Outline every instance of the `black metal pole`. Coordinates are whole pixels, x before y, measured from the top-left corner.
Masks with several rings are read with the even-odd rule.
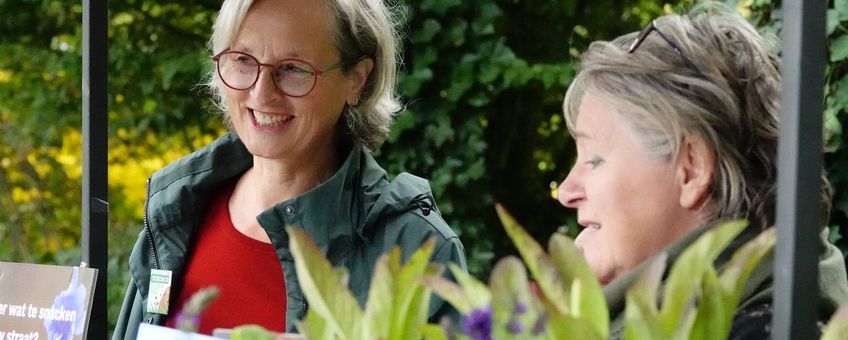
[[[107,71],[108,16],[106,0],[83,0],[83,118],[82,133],[83,137],[82,214],[82,261],[99,270],[87,334],[90,339],[104,339],[108,337],[107,330],[106,282],[108,257],[107,246],[108,209],[107,192],[108,188],[107,165],[108,136],[107,115]]]
[[[781,135],[778,154],[779,163],[776,218],[778,237],[775,259],[775,313],[773,319],[773,334],[775,339],[814,339],[817,315],[818,277],[817,259],[821,249],[818,237],[821,226],[820,182],[822,159],[822,128],[825,49],[825,17],[827,0],[794,0],[784,2],[784,20],[782,34],[783,59],[782,64]]]

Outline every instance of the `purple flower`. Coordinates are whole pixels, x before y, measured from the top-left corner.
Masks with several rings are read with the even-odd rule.
[[[175,321],[175,325],[177,329],[193,331],[197,330],[199,323],[199,316],[195,315],[188,315],[188,316],[181,311],[176,314]]]
[[[490,306],[485,307],[472,310],[470,314],[463,316],[462,321],[462,329],[465,334],[470,336],[473,340],[491,340],[492,320],[492,310]]]
[[[85,285],[79,283],[78,275],[79,267],[73,267],[71,280],[67,289],[62,291],[56,296],[49,312],[44,315],[44,326],[49,339],[56,339],[67,340],[75,336],[81,335],[84,329],[86,314],[85,303],[88,291]]]
[[[511,318],[508,323],[506,327],[509,332],[515,334],[519,334],[523,332],[524,328],[522,324],[519,320],[515,318]]]
[[[528,308],[527,304],[519,302],[515,305],[515,309],[514,312],[519,315],[525,313],[528,309]]]
[[[542,334],[546,331],[547,315],[546,313],[541,313],[543,314],[540,314],[533,327],[531,333],[535,336],[537,336]]]

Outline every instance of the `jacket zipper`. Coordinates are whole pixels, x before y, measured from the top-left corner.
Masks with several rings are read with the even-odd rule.
[[[148,208],[150,197],[150,178],[148,178],[146,182],[146,198],[145,202],[143,219],[144,229],[147,235],[148,242],[154,262],[154,269],[160,269],[160,266],[158,256],[155,245],[155,242],[153,238],[153,234],[148,221]],[[153,314],[151,313],[145,322],[149,324],[153,324]]]

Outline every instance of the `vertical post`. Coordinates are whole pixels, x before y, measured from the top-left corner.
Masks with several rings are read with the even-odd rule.
[[[87,263],[89,267],[99,269],[87,335],[91,338],[107,338],[107,311],[106,300],[108,204],[107,195],[108,186],[107,167],[108,134],[107,127],[107,14],[107,0],[83,0],[83,104],[82,146],[83,160],[82,191],[82,261]]]
[[[820,182],[822,159],[822,128],[825,49],[825,14],[827,1],[815,0],[794,0],[783,2],[784,20],[782,34],[783,59],[782,64],[781,134],[778,153],[778,178],[776,218],[778,233],[775,261],[775,313],[773,319],[773,334],[775,339],[814,339],[817,315],[818,275],[817,259],[821,249],[818,237],[821,226]]]

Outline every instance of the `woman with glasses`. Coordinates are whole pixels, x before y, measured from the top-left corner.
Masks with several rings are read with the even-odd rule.
[[[652,21],[642,32],[592,43],[581,59],[581,70],[564,97],[564,115],[577,147],[577,160],[558,190],[558,200],[566,207],[577,209],[578,222],[583,228],[576,240],[596,276],[603,282],[613,318],[613,337],[621,337],[624,294],[641,264],[664,249],[672,259],[713,221],[746,218],[751,224],[725,254],[731,254],[737,246],[775,223],[776,163],[780,85],[779,59],[756,29],[732,11],[714,4],[697,8],[687,15],[668,15]],[[768,339],[772,308],[772,257],[767,258],[753,273],[736,312],[731,339]],[[821,287],[820,320],[826,320],[838,304],[848,301],[845,264],[840,251],[826,240],[827,232],[822,230],[822,249],[819,267]],[[828,215],[831,193],[824,176],[821,197]]]
[[[181,320],[179,312],[193,294],[203,287],[217,286],[221,293],[199,320],[199,331],[208,334],[214,329],[255,323],[278,332],[292,332],[309,308],[299,286],[285,228],[301,228],[312,237],[334,266],[345,267],[349,273],[348,285],[360,303],[364,303],[377,257],[398,245],[405,259],[429,238],[437,240],[432,260],[441,263],[453,262],[465,268],[464,250],[458,238],[441,217],[427,181],[404,172],[391,181],[369,153],[384,142],[399,104],[395,96],[397,40],[390,11],[378,0],[225,0],[215,23],[211,43],[214,67],[208,83],[232,132],[156,173],[149,179],[143,229],[130,258],[131,281],[112,339],[133,339],[141,322],[172,326]],[[449,306],[434,298],[428,315],[435,321],[448,310]],[[170,284],[170,299],[161,286]]]

